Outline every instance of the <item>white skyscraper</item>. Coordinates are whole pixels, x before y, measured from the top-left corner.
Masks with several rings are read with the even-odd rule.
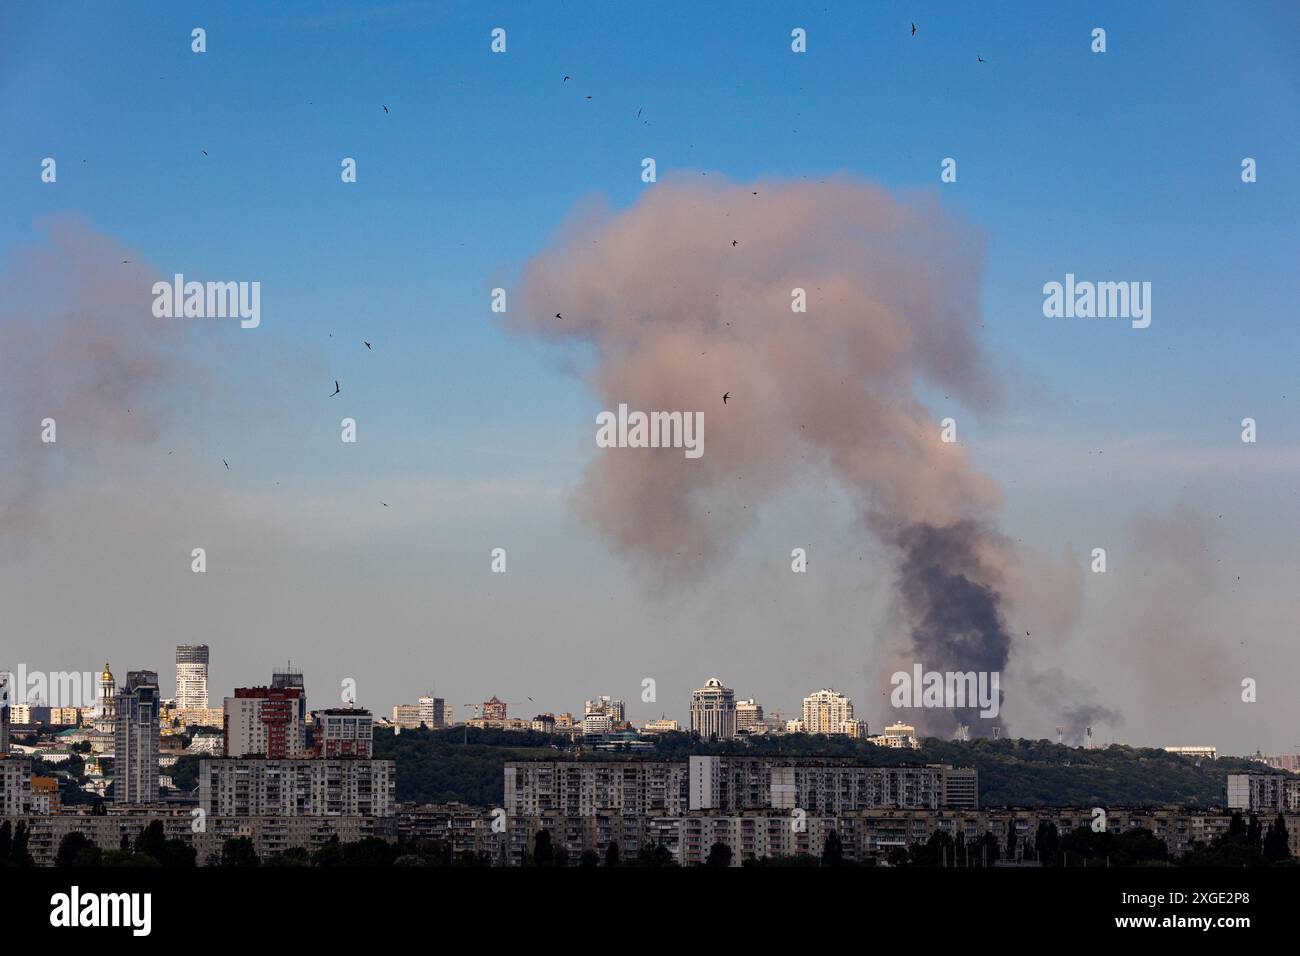
[[[181,709],[200,708],[206,709],[209,704],[209,699],[207,682],[209,658],[209,647],[205,645],[178,645],[176,649],[176,707]]]
[[[832,734],[851,733],[854,720],[853,704],[849,698],[830,689],[821,689],[806,697],[803,702],[803,732],[810,734]]]
[[[734,738],[736,729],[736,706],[733,690],[723,685],[719,678],[709,678],[703,687],[693,692],[690,707],[691,731],[705,738],[713,736],[723,739]]]

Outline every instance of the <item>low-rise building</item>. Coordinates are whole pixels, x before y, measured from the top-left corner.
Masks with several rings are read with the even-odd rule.
[[[68,813],[1,818],[13,826],[22,818],[29,832],[29,850],[38,866],[52,866],[62,839],[71,833],[80,833],[105,852],[118,850],[123,844],[132,845],[145,828],[155,821],[162,823],[165,838],[179,840],[194,847],[198,866],[218,862],[225,840],[242,837],[249,839],[262,859],[295,847],[314,852],[334,839],[347,843],[373,837],[394,841],[397,833],[395,819],[365,816],[339,817],[206,817],[203,829],[196,830],[190,809],[158,805],[149,807],[132,807],[128,813],[111,806],[106,814]]]
[[[675,719],[661,718],[648,721],[641,727],[641,733],[646,734],[654,734],[674,732],[680,732],[680,725]]]

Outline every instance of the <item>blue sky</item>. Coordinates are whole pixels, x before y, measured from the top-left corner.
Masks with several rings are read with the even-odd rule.
[[[263,328],[237,334],[222,379],[253,394],[269,370],[253,353],[269,346],[300,356],[317,377],[285,382],[274,419],[202,424],[190,436],[202,454],[235,448],[243,466],[230,481],[251,494],[276,479],[315,493],[341,482],[521,482],[561,496],[588,456],[594,400],[552,354],[503,333],[488,310],[489,289],[512,281],[578,203],[596,194],[621,209],[641,195],[640,159],[654,156],[660,173],[799,180],[846,173],[901,191],[931,192],[985,237],[984,341],[1011,383],[1002,413],[970,424],[971,455],[1004,486],[1008,530],[1048,549],[1100,528],[1119,532],[1136,508],[1166,506],[1189,495],[1208,507],[1231,504],[1239,529],[1224,551],[1273,567],[1295,557],[1299,299],[1300,11],[1292,4],[1127,3],[1001,6],[991,13],[971,3],[654,3],[411,3],[379,4],[7,4],[0,12],[0,260],[41,239],[46,217],[71,214],[130,247],[164,275],[262,281]],[[1041,286],[1072,271],[1081,278],[1150,280],[1154,289],[1151,329],[1043,318]],[[367,457],[339,458],[334,407],[322,403],[337,378],[366,433]],[[1260,421],[1260,453],[1243,476],[1232,469],[1241,417]],[[547,533],[599,564],[557,497]],[[58,159],[58,184],[40,183],[39,161]],[[808,54],[790,53],[791,28],[808,30]],[[958,159],[958,182],[939,184],[942,158]],[[339,161],[357,159],[359,183],[340,183]],[[508,53],[489,52],[489,30],[507,29]],[[1259,182],[1240,182],[1242,157],[1258,160]],[[206,28],[208,53],[190,52],[190,29]],[[1106,28],[1108,52],[1090,53],[1090,30]],[[1091,445],[1112,454],[1113,468],[1084,457]],[[392,682],[386,698],[419,692]]]

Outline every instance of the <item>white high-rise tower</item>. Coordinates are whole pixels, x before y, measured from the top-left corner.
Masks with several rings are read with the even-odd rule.
[[[209,699],[207,682],[209,658],[209,647],[205,645],[178,645],[176,649],[176,707],[182,709],[206,709],[209,705]]]

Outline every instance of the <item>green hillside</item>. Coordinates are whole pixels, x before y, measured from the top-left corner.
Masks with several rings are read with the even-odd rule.
[[[889,750],[849,738],[785,735],[719,743],[695,741],[687,734],[667,734],[660,739],[654,756],[584,752],[580,759],[684,759],[691,754],[723,754],[852,757],[877,766],[936,763],[975,767],[979,773],[981,806],[1153,806],[1220,807],[1225,801],[1227,773],[1262,768],[1259,764],[1239,758],[1198,761],[1159,750],[1113,745],[1105,749],[1087,750],[1062,746],[1045,740],[983,739],[963,743],[927,738],[919,750]],[[502,801],[504,763],[509,760],[574,758],[566,739],[533,732],[408,730],[399,735],[377,730],[374,755],[397,761],[397,800],[404,802],[461,802],[493,807]]]

